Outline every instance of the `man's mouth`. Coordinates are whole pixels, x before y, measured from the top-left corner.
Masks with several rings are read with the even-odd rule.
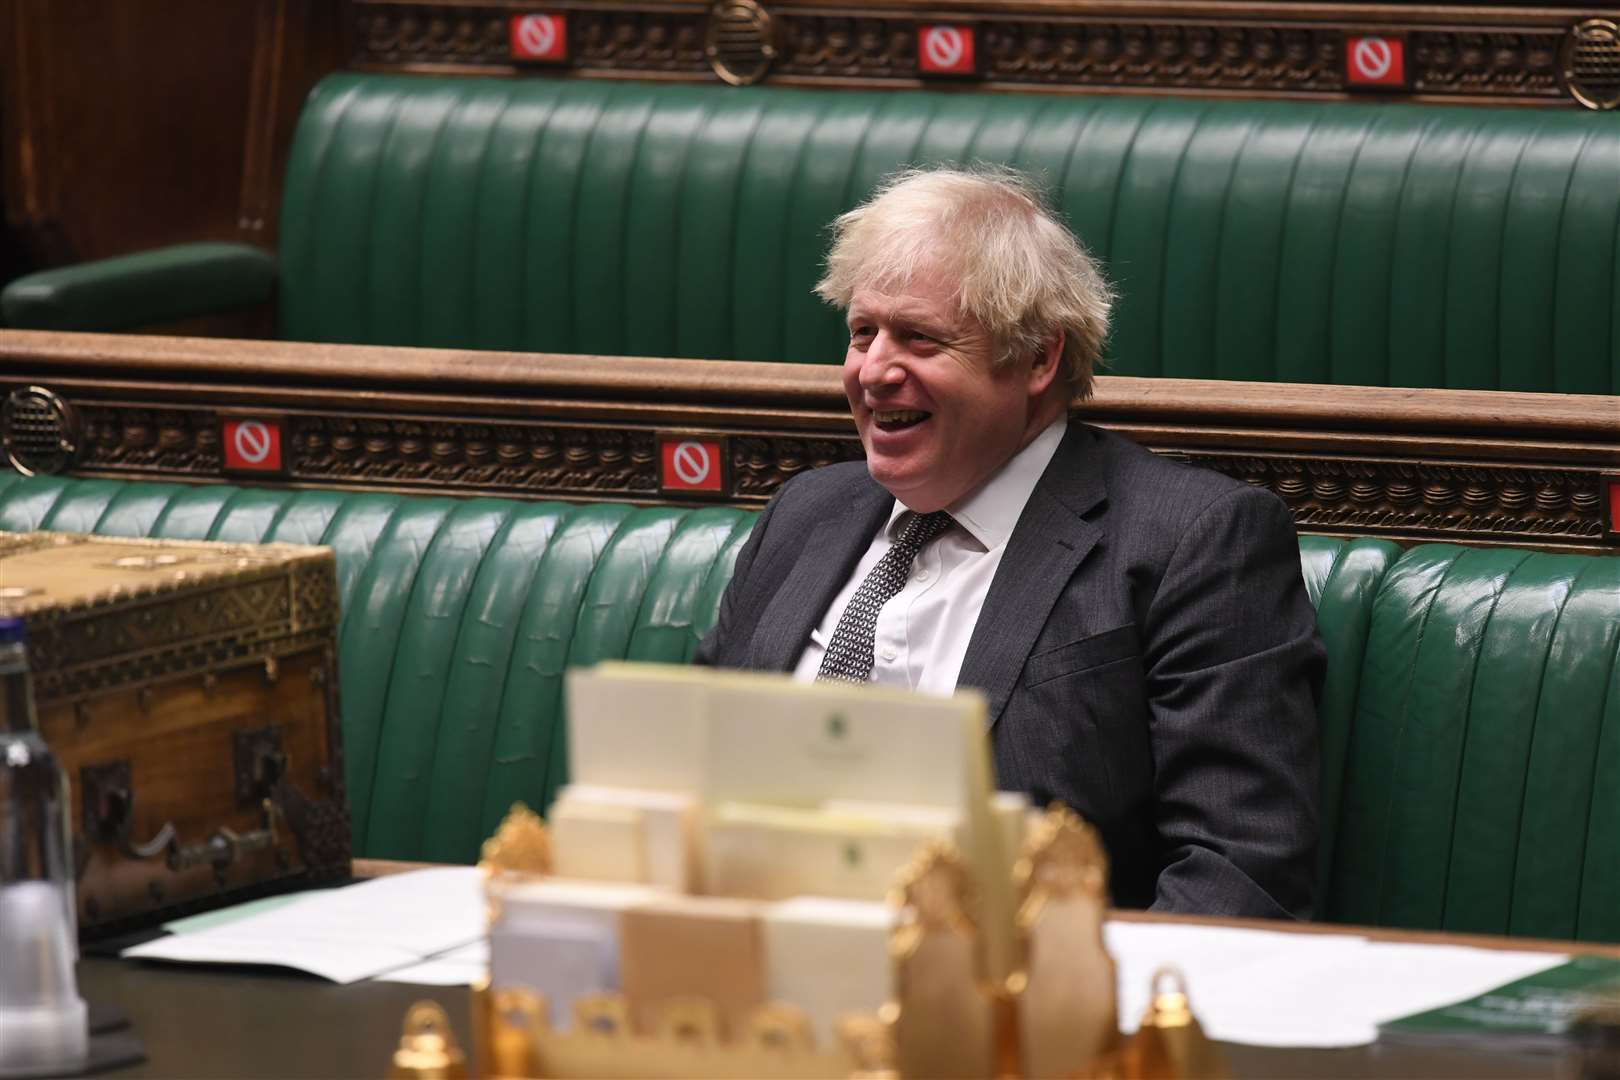
[[[874,410],[873,415],[874,421],[881,430],[889,432],[904,430],[916,426],[929,418],[931,413],[919,410]]]

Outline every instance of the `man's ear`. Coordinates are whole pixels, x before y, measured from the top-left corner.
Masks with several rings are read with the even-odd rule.
[[[1028,393],[1032,399],[1042,397],[1060,376],[1065,338],[1064,331],[1059,329],[1035,357],[1029,373]]]

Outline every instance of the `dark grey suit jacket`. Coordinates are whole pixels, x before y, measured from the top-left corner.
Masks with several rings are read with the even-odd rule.
[[[1325,662],[1302,577],[1292,516],[1274,495],[1207,470],[1172,463],[1103,430],[1073,422],[1017,523],[971,638],[957,685],[978,687],[987,695],[998,786],[1069,805],[1099,828],[1109,852],[1115,903],[1177,912],[1308,917],[1312,909],[1318,755],[1316,701]],[[714,630],[700,647],[699,662],[744,669],[788,671],[893,506],[892,499],[856,461],[812,471],[790,481],[763,514],[739,557]]]

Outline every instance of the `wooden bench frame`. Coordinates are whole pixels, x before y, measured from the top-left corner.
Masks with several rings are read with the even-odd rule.
[[[76,476],[202,483],[222,481],[442,494],[761,506],[786,479],[806,468],[861,456],[835,366],[500,353],[166,337],[0,331],[0,394],[59,415],[64,452],[58,470]],[[1094,400],[1075,405],[1076,416],[1127,435],[1154,450],[1269,487],[1289,502],[1301,532],[1620,554],[1620,397],[1268,384],[1101,376]],[[227,468],[223,440],[232,420],[259,420],[280,435],[280,469]],[[718,487],[682,492],[666,473],[663,457],[684,441],[717,451]]]

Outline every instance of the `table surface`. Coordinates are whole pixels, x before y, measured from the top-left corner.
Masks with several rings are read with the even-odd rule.
[[[87,955],[79,964],[80,991],[87,999],[120,1009],[129,1016],[148,1053],[146,1063],[105,1074],[118,1077],[225,1078],[381,1077],[387,1074],[405,1012],[416,1000],[433,999],[446,1009],[462,1047],[470,1053],[469,992],[465,987],[446,988],[370,982],[341,986],[307,975],[274,969],[164,965]],[[1235,1075],[1257,1079],[1273,1077],[1470,1078],[1489,1080],[1551,1076],[1559,1067],[1556,1057],[1379,1044],[1330,1051],[1227,1046]],[[1512,950],[1587,951],[1620,957],[1620,948],[1575,946],[1571,943],[1394,931],[1314,924],[1287,925],[1255,920],[1171,919],[1307,933],[1362,933],[1382,940],[1451,943]],[[360,877],[400,867],[364,863],[355,869]],[[1164,918],[1138,912],[1119,912],[1118,919],[1155,921]]]

